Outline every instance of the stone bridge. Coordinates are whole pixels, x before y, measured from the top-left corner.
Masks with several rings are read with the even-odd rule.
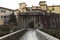
[[[56,38],[43,32],[37,29],[33,29],[29,28],[25,29],[25,28],[17,31],[4,36],[0,37],[0,40],[60,40]]]
[[[40,10],[41,11],[31,11],[19,13],[18,18],[18,23],[17,28],[18,30],[14,32],[1,37],[0,36],[0,40],[60,40],[50,35],[45,33],[38,29],[40,29],[44,28],[44,26],[45,26],[49,27],[47,25],[43,25],[47,23],[45,22],[43,22],[42,19],[43,17],[41,16],[43,16],[47,13],[45,12],[44,12]]]
[[[19,13],[18,18],[18,29],[21,28],[19,29],[24,28],[31,27],[36,28],[34,27],[39,28],[37,27],[43,28],[43,26],[42,19],[41,19],[44,14],[45,16],[45,12],[41,11],[26,11],[28,12],[23,12]]]

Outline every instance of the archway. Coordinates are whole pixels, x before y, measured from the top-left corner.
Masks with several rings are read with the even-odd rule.
[[[32,20],[29,24],[28,22],[28,28],[34,28],[34,22]]]

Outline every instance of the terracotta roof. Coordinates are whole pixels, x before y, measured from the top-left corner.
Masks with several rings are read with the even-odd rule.
[[[47,6],[50,7],[60,7],[60,5],[53,5],[51,6]]]
[[[15,9],[14,11],[19,11],[19,9]]]
[[[39,4],[42,3],[46,3],[46,1],[40,1]]]
[[[4,9],[14,11],[14,10],[8,8],[2,7],[0,7],[0,9]]]
[[[40,7],[38,6],[31,6],[34,7]]]
[[[42,4],[39,6],[47,6],[47,4]]]
[[[42,11],[47,12],[45,10],[39,9],[34,9],[31,11],[39,10],[37,11]]]

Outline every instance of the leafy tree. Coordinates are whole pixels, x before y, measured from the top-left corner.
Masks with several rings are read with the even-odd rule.
[[[16,26],[17,25],[16,16],[14,15],[14,11],[10,16],[10,20],[8,22],[11,24]]]

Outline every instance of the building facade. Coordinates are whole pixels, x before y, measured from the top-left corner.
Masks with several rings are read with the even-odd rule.
[[[19,8],[21,12],[25,12],[26,10],[27,5],[23,2],[24,3],[19,3]]]
[[[40,1],[39,4],[39,6],[32,6],[31,9],[39,9],[47,11],[47,13],[55,13],[60,14],[60,5],[56,5],[48,6],[46,3],[46,1]],[[21,11],[22,12],[26,12],[28,10],[25,8],[28,8],[26,4],[24,3],[19,3],[19,8]]]
[[[10,19],[8,18],[7,17],[11,14],[12,14],[14,10],[2,7],[0,7],[0,25],[4,25],[5,19],[7,18],[8,21]]]
[[[45,11],[39,10],[33,10],[33,11],[21,12],[20,13],[18,16],[18,29],[25,28],[30,28],[28,27],[33,28],[43,28],[43,24],[41,18],[42,15],[45,15]]]

